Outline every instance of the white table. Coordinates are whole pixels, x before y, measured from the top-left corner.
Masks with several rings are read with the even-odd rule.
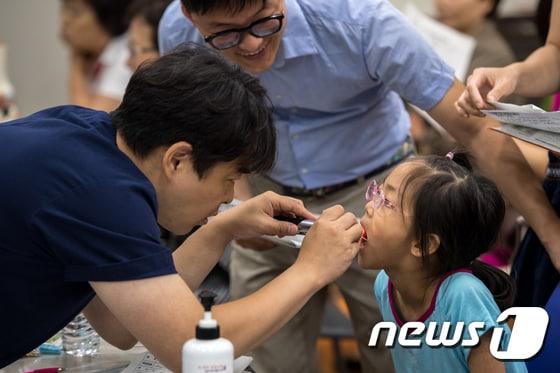
[[[112,346],[105,341],[101,340],[99,352],[94,356],[90,357],[75,357],[63,354],[57,355],[44,355],[37,357],[24,357],[4,368],[0,369],[0,373],[22,373],[28,371],[42,368],[57,367],[62,367],[66,369],[61,373],[83,373],[87,372],[92,373],[115,373],[120,372],[125,369],[132,359],[146,352],[145,347],[140,344],[127,351],[122,351]]]

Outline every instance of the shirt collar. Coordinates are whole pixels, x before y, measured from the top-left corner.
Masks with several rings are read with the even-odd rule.
[[[315,40],[312,34],[311,29],[300,6],[296,0],[285,0],[287,23],[284,32],[280,49],[277,58],[277,63],[281,65],[284,60],[318,53]]]

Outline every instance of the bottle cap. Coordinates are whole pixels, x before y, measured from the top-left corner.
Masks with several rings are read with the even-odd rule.
[[[211,319],[211,308],[215,302],[216,294],[210,291],[205,290],[198,294],[205,311],[204,319],[199,322],[196,328],[196,338],[202,340],[209,340],[216,339],[220,338],[220,330],[219,326],[216,321]]]

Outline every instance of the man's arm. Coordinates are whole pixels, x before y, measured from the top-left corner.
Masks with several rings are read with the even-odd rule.
[[[433,118],[444,126],[456,140],[468,149],[477,160],[477,164],[484,174],[494,180],[500,189],[517,210],[522,214],[537,234],[547,249],[555,267],[560,271],[560,220],[551,206],[541,186],[541,181],[531,169],[523,156],[511,138],[488,129],[499,124],[495,121],[487,118],[464,118],[454,109],[454,103],[462,93],[464,88],[460,82],[455,81],[444,97],[429,113]]]
[[[127,350],[133,347],[137,343],[137,339],[122,325],[108,309],[98,296],[95,296],[82,312],[95,330],[101,337],[112,345],[122,350]]]
[[[359,248],[356,242],[361,235],[361,228],[352,214],[345,214],[342,207],[336,206],[325,211],[308,234],[295,263],[282,274],[258,291],[243,299],[215,307],[213,311],[221,326],[223,336],[232,340],[237,356],[251,349],[280,328],[302,307],[315,292],[338,277],[349,267]],[[91,285],[102,302],[130,334],[137,338],[165,365],[176,372],[181,369],[181,348],[185,341],[193,337],[196,323],[202,316],[203,310],[192,292],[179,275],[167,275],[140,280],[111,282],[92,282]],[[232,211],[227,217],[232,223],[226,232],[235,227],[236,213]],[[205,250],[203,246],[196,248],[201,252]],[[188,271],[188,262],[183,269]]]

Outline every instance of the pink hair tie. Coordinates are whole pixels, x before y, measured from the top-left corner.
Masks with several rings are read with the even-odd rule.
[[[452,152],[448,152],[446,155],[446,156],[449,160],[453,160],[454,156],[454,153]]]

